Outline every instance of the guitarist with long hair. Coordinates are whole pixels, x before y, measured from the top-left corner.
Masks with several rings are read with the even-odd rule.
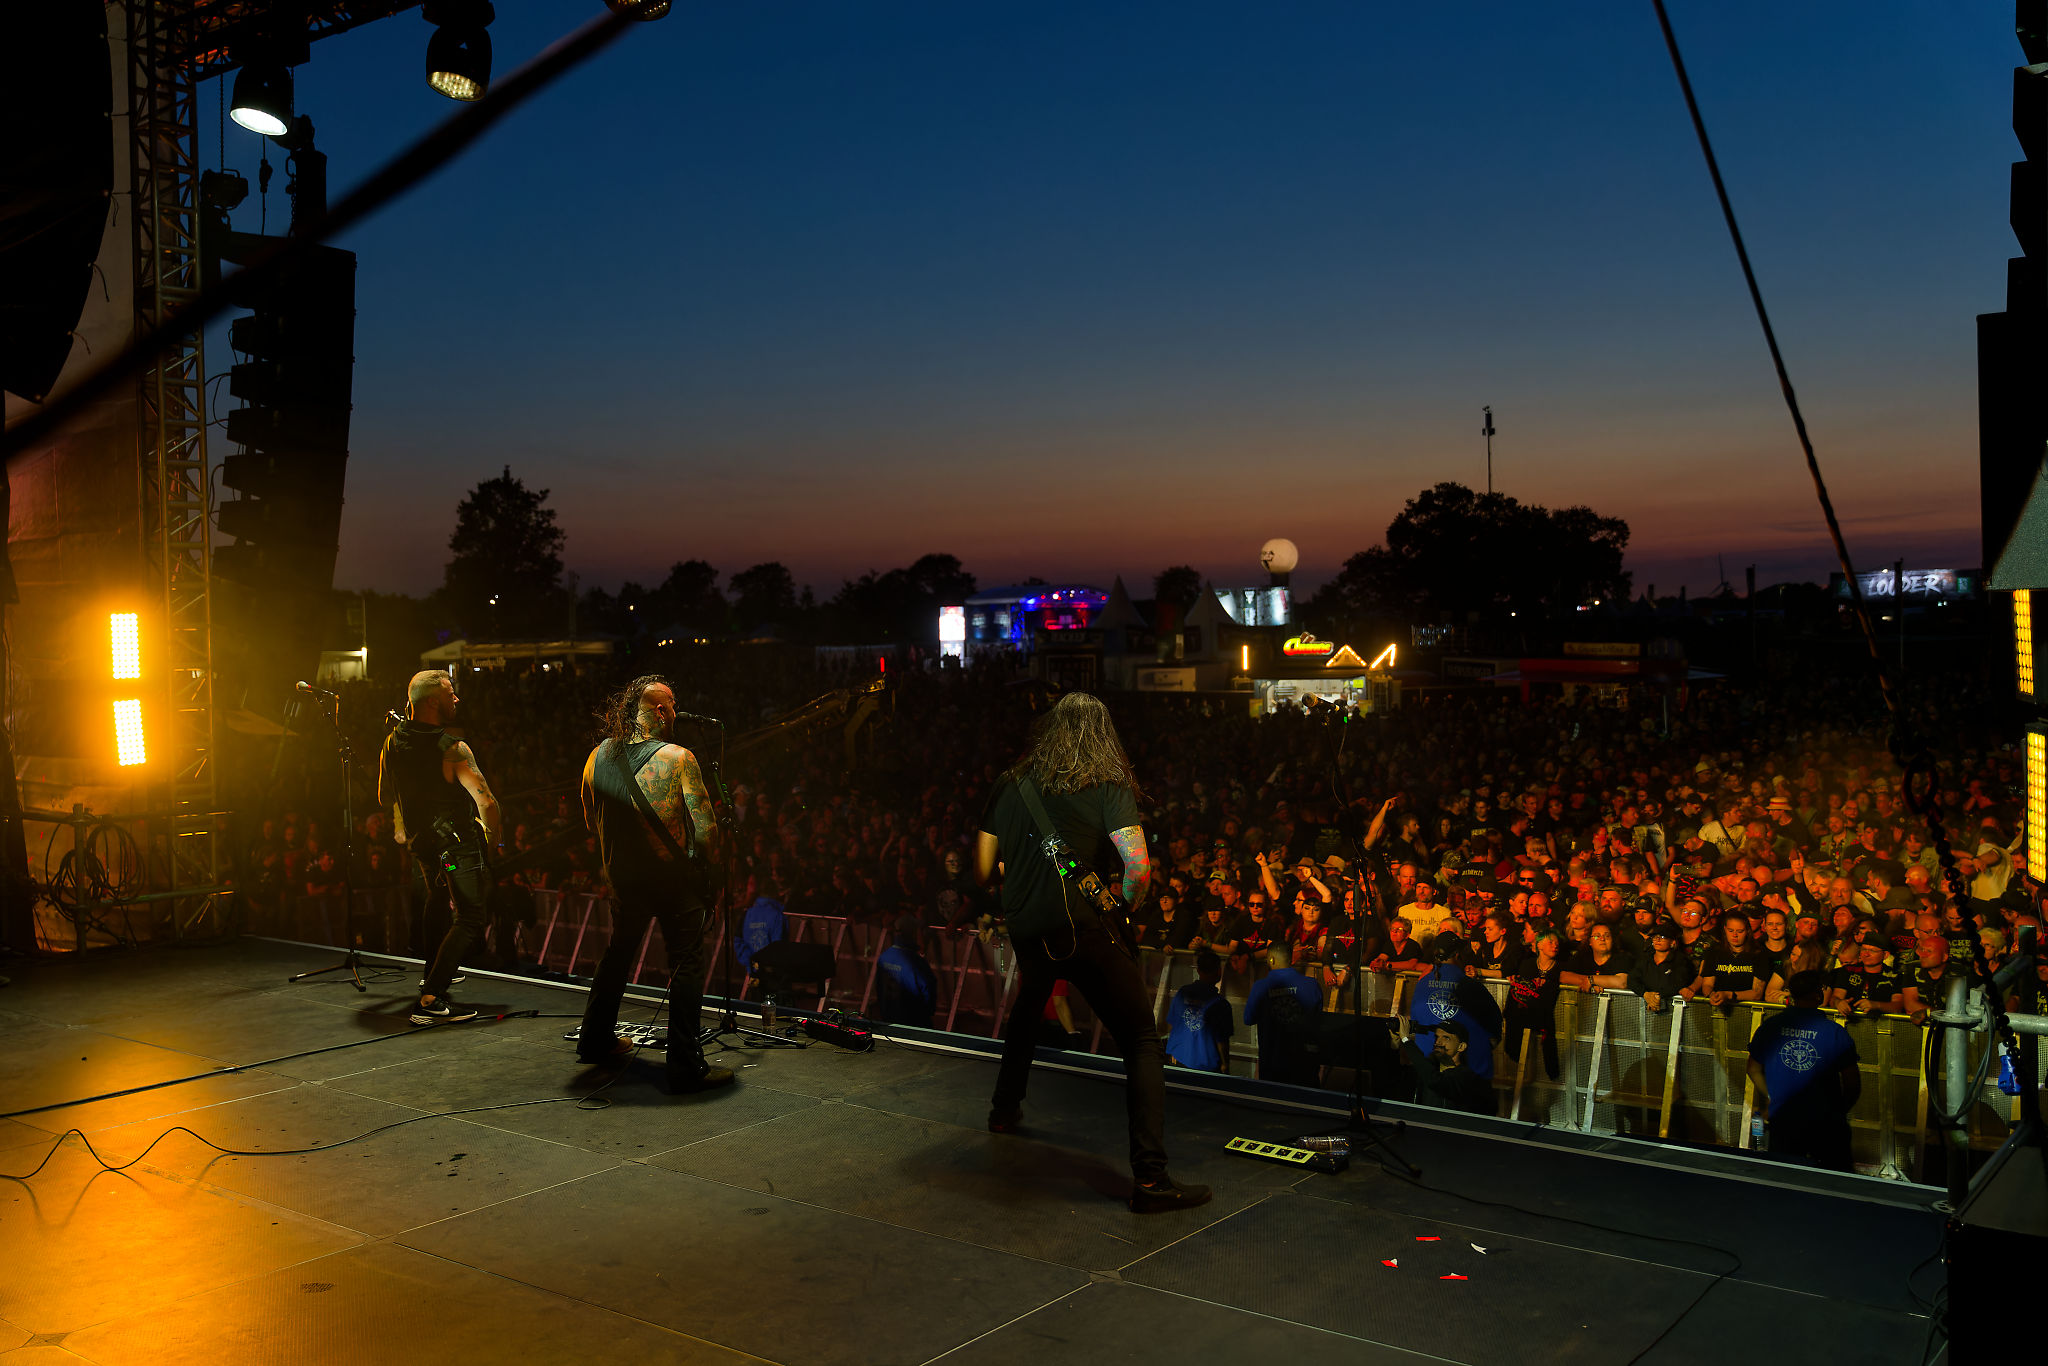
[[[1168,1175],[1164,1136],[1164,1050],[1124,917],[1142,902],[1151,875],[1132,767],[1103,702],[1078,691],[1064,696],[1035,725],[1028,749],[999,781],[979,824],[975,876],[984,886],[1002,872],[1001,905],[1018,966],[1019,990],[1011,1009],[989,1121],[992,1133],[1017,1131],[1040,1022],[1055,983],[1063,979],[1080,993],[1113,1036],[1124,1056],[1134,1188],[1128,1203],[1133,1212],[1150,1213],[1197,1206],[1211,1198],[1208,1187],[1179,1185]]]

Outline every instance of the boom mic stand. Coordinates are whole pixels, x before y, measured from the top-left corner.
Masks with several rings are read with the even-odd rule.
[[[336,971],[347,971],[356,990],[360,993],[368,991],[360,976],[362,963],[351,924],[353,909],[352,873],[354,857],[353,834],[353,750],[341,723],[338,694],[320,693],[301,684],[300,688],[319,698],[333,729],[335,743],[341,762],[342,788],[342,851],[341,874],[343,905],[343,930],[348,944],[341,962],[292,976],[287,981],[295,983]]]
[[[732,932],[737,832],[722,772],[725,733],[723,721],[717,721],[720,737],[719,756],[710,760],[710,783],[713,819],[719,831],[722,869],[717,918],[720,928],[714,951],[720,954],[720,987],[724,1008],[716,1026],[706,1028],[696,1021],[699,1047],[732,1038],[744,1045],[767,1047],[803,1047],[799,1042],[764,1031],[741,1027],[732,977],[736,953]],[[671,1030],[680,1030],[686,1023],[671,1017]]]
[[[1419,1180],[1422,1172],[1393,1147],[1393,1141],[1405,1135],[1405,1121],[1382,1122],[1368,1110],[1364,1089],[1365,1058],[1363,998],[1363,932],[1356,918],[1351,927],[1351,973],[1355,1050],[1350,1101],[1347,1114],[1347,1131],[1360,1137],[1361,1150],[1375,1151],[1381,1160],[1397,1165],[1411,1180]],[[1339,764],[1352,716],[1347,714],[1338,722],[1344,729],[1330,769],[1330,789],[1340,803],[1338,824],[1341,835],[1351,852],[1355,881],[1362,895],[1353,901],[1362,915],[1369,912],[1386,923],[1382,886],[1374,875],[1373,859],[1384,865],[1384,856],[1365,844],[1365,819],[1347,802],[1348,793]]]

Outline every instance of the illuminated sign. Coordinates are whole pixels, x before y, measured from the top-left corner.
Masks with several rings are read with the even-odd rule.
[[[1857,574],[1857,584],[1864,599],[1887,602],[1903,599],[1928,600],[1952,597],[1975,597],[1980,585],[1980,573],[1975,570],[1938,569],[1908,570],[1901,576],[1890,568]],[[1835,595],[1844,599],[1851,597],[1847,583],[1838,572],[1831,577],[1831,586]]]
[[[1313,634],[1306,633],[1290,638],[1283,643],[1283,654],[1289,657],[1324,657],[1332,654],[1337,649],[1333,642],[1318,640]]]
[[[966,639],[966,619],[964,606],[943,606],[939,609],[938,636],[941,657],[960,658],[964,656],[964,646]]]
[[[1394,668],[1397,655],[1397,646],[1391,642],[1371,663],[1368,667],[1373,670],[1390,669]]]

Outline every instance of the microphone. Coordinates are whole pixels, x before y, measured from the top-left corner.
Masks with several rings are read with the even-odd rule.
[[[339,694],[318,688],[302,680],[296,684],[296,690],[301,693],[328,699],[336,699]]]
[[[694,722],[720,726],[724,726],[720,718],[699,715],[682,711],[675,711],[676,720]]]

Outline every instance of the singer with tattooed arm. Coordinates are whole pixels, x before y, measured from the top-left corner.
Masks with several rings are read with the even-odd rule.
[[[1081,889],[1090,875],[1108,883],[1119,868],[1123,905],[1135,911],[1149,885],[1150,863],[1131,766],[1104,703],[1089,694],[1069,693],[1038,721],[1026,752],[999,781],[979,824],[975,876],[984,886],[1001,871],[1001,905],[1020,974],[1018,993],[1009,1016],[988,1127],[997,1134],[1017,1131],[1041,1018],[1056,982],[1064,980],[1077,990],[1110,1032],[1124,1055],[1133,1188],[1128,1204],[1135,1213],[1152,1213],[1197,1206],[1211,1198],[1208,1187],[1178,1185],[1168,1174],[1164,1135],[1164,1049],[1126,926],[1104,922],[1109,913]]]
[[[733,1071],[707,1064],[698,1041],[704,973],[704,931],[718,866],[720,832],[712,811],[710,795],[693,752],[669,740],[677,717],[673,690],[666,679],[651,675],[635,679],[610,698],[601,717],[606,737],[590,754],[582,771],[581,794],[586,826],[597,836],[602,867],[614,895],[612,936],[596,972],[579,1034],[578,1055],[584,1062],[601,1063],[630,1053],[633,1045],[616,1035],[618,1013],[630,969],[652,921],[659,924],[672,971],[667,1079],[671,1094],[699,1093],[734,1081]]]

